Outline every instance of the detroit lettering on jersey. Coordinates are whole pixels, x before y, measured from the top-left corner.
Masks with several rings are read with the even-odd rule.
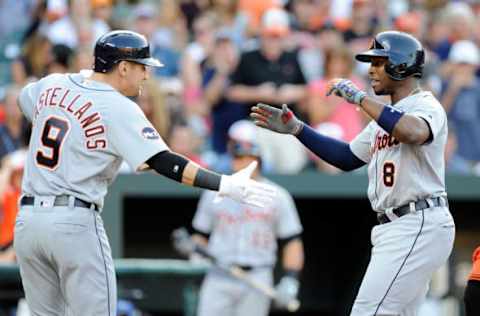
[[[102,122],[101,115],[97,112],[88,111],[93,105],[92,101],[86,100],[79,93],[75,95],[71,94],[69,89],[60,87],[59,87],[45,89],[40,95],[38,101],[35,105],[33,117],[33,123],[41,111],[47,107],[56,107],[62,109],[64,112],[69,114],[77,120],[82,128],[86,139],[85,145],[87,149],[91,150],[98,149],[102,149],[107,147],[107,142],[105,132],[106,130]]]
[[[241,223],[256,222],[261,222],[261,221],[265,222],[270,223],[274,221],[274,211],[271,209],[258,209],[254,210],[246,207],[240,212],[236,213],[232,213],[227,210],[222,210],[217,213],[218,221],[222,224],[232,225]]]
[[[401,145],[400,144],[400,142],[391,135],[387,133],[381,132],[383,131],[378,131],[375,137],[375,141],[374,145],[372,149],[372,155],[376,152],[385,149],[389,149],[395,146]]]

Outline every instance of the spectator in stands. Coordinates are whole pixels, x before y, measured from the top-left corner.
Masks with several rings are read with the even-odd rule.
[[[286,12],[280,9],[270,9],[264,16],[262,22],[262,32],[260,40],[260,48],[256,50],[244,53],[241,56],[240,62],[232,77],[232,86],[229,90],[229,96],[232,100],[245,103],[249,107],[253,105],[257,102],[266,102],[279,106],[284,103],[288,103],[298,113],[298,103],[303,100],[306,94],[305,85],[305,79],[299,64],[297,51],[285,51],[284,46],[290,32],[288,16]]]
[[[18,150],[6,156],[2,162],[2,168],[0,171],[1,190],[0,209],[0,262],[13,262],[15,259],[15,254],[12,246],[13,244],[13,239],[15,220],[18,209],[18,202],[21,192],[21,184],[23,175],[23,171],[26,154],[26,150]]]
[[[238,63],[238,52],[233,41],[232,34],[227,30],[222,30],[217,33],[214,48],[212,52],[207,59],[203,66],[203,94],[204,102],[209,109],[211,116],[211,136],[212,148],[214,152],[220,155],[226,153],[227,149],[228,131],[231,125],[237,121],[248,117],[248,108],[240,103],[232,101],[226,98],[225,92],[228,88],[230,84],[229,77],[235,69]]]
[[[12,65],[12,78],[14,83],[22,86],[26,84],[28,80],[32,78],[36,79],[45,76],[47,72],[47,68],[52,59],[52,44],[46,37],[38,33],[36,33],[26,40],[23,46],[23,53]]]
[[[4,106],[5,118],[4,122],[0,124],[0,160],[9,153],[13,152],[26,145],[26,122],[25,122],[21,111],[17,104],[17,98],[20,91],[18,87],[13,86],[8,88],[6,92]]]
[[[70,68],[70,64],[73,52],[68,46],[61,44],[57,44],[52,47],[52,60],[47,68],[47,73],[51,74],[54,73],[64,73],[68,72]]]
[[[170,77],[177,76],[179,71],[179,64],[180,54],[169,46],[172,43],[167,43],[167,40],[158,38],[156,34],[159,28],[159,18],[157,14],[158,8],[152,3],[140,3],[135,8],[133,12],[133,29],[138,32],[146,36],[150,40],[152,55],[161,61],[164,66],[154,70],[155,77]]]
[[[455,129],[451,123],[448,128],[448,132],[447,143],[445,149],[445,154],[446,172],[454,174],[463,174],[467,175],[472,173],[471,165],[468,160],[461,157],[458,153],[458,144],[457,135]]]
[[[184,16],[178,0],[162,0],[159,5],[159,26],[155,35],[154,41],[157,45],[170,48],[178,52],[183,50],[188,43],[189,37],[186,18]]]
[[[238,66],[232,76],[232,85],[228,92],[228,97],[231,101],[242,102],[249,108],[258,102],[265,102],[279,106],[287,102],[298,115],[303,116],[299,106],[306,96],[305,79],[299,64],[297,51],[286,51],[283,44],[288,38],[290,30],[288,14],[280,9],[271,9],[263,16],[259,49],[242,54]],[[289,173],[296,173],[301,169],[306,161],[305,152],[296,140],[266,131],[264,141],[269,140],[270,148],[267,152],[267,159],[273,161],[274,172]]]
[[[344,38],[347,43],[354,54],[360,51],[367,49],[377,27],[377,19],[376,21],[374,2],[371,0],[353,0],[352,5],[352,11],[350,28],[347,29],[344,33]]]
[[[4,39],[15,34],[20,35],[25,31],[29,25],[29,19],[30,15],[34,12],[40,1],[34,0],[16,0],[14,1],[0,1],[0,39]]]
[[[448,32],[443,40],[439,42],[437,46],[433,48],[434,51],[439,57],[443,61],[447,60],[449,55],[450,50],[455,42],[465,40],[472,40],[474,36],[474,31],[476,20],[475,15],[469,5],[464,2],[449,2],[443,10],[442,14],[443,23],[445,23]]]
[[[99,37],[111,30],[109,23],[112,13],[112,0],[90,0],[91,13],[92,17],[93,40],[92,43],[95,43]]]
[[[237,48],[241,49],[245,41],[247,31],[248,23],[248,19],[247,15],[243,12],[237,10],[238,6],[238,0],[212,0],[212,6],[211,10],[215,16],[217,22],[221,27],[225,31],[229,33],[231,39]]]
[[[205,116],[209,114],[206,106],[203,102],[202,91],[202,76],[201,65],[206,60],[207,56],[211,53],[215,43],[215,34],[217,26],[215,15],[209,12],[203,14],[194,20],[193,25],[194,41],[187,46],[182,57],[181,66],[181,76],[184,85],[183,98],[186,112],[189,116],[196,115]]]
[[[92,49],[91,47],[83,46],[79,46],[73,53],[72,60],[70,64],[71,68],[71,72],[75,73],[87,69],[92,69],[93,62],[94,62],[92,53]]]
[[[348,78],[354,81],[357,86],[365,86],[359,79],[352,75],[354,60],[351,51],[345,46],[338,46],[327,51],[325,57],[324,78],[311,82],[309,86],[308,115],[309,123],[315,126],[321,123],[327,122],[336,124],[342,131],[342,140],[349,142],[360,132],[363,127],[362,117],[360,112],[352,105],[340,98],[327,98],[326,95],[328,81],[334,78]]]
[[[168,134],[170,127],[170,115],[169,110],[167,107],[165,95],[163,93],[160,88],[160,83],[153,79],[149,79],[143,84],[142,93],[138,96],[137,101],[138,104],[148,119],[159,133],[163,139],[167,139]]]
[[[343,35],[337,27],[332,22],[326,22],[313,33],[314,39],[313,47],[311,48],[302,49],[299,54],[299,59],[302,70],[308,83],[324,77],[325,53],[331,49],[344,44]]]
[[[480,81],[475,75],[480,63],[480,53],[478,48],[473,42],[467,41],[458,41],[452,47],[449,54],[450,72],[446,78],[444,85],[443,94],[441,102],[448,114],[449,121],[454,127],[458,136],[458,154],[463,158],[469,160],[472,166],[480,162]]]
[[[260,35],[261,24],[261,20],[263,16],[269,9],[276,8],[280,7],[280,1],[276,0],[264,0],[260,1],[256,0],[238,0],[238,10],[247,16],[248,23],[247,34],[248,37]]]
[[[203,167],[206,167],[206,164],[198,153],[198,149],[200,148],[202,141],[195,133],[192,128],[185,124],[179,124],[174,126],[173,126],[168,142],[170,149],[188,158]]]
[[[73,49],[79,45],[79,33],[74,21],[81,22],[83,28],[87,28],[90,24],[89,16],[85,11],[90,7],[87,5],[78,6],[78,1],[74,1],[70,4],[65,0],[59,0],[55,1],[47,1],[47,8],[46,19],[44,19],[40,29],[47,37],[53,45],[60,44],[67,45]],[[75,7],[80,9],[80,11],[76,12],[72,9]]]

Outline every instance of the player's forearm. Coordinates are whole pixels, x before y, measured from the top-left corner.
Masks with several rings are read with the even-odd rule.
[[[165,151],[157,154],[148,160],[147,163],[151,168],[155,170],[160,174],[165,176],[175,181],[188,185],[216,191],[220,190],[221,175],[201,167],[183,156],[173,152]]]
[[[430,135],[429,127],[425,121],[415,116],[403,113],[393,107],[384,104],[373,98],[367,96],[362,100],[361,105],[362,109],[382,127],[387,132],[393,135],[399,142],[409,144],[422,144],[426,142]]]
[[[299,237],[295,239],[290,241],[284,246],[282,260],[282,266],[285,271],[294,271],[298,273],[303,269],[304,261],[304,253],[303,242]]]
[[[356,157],[350,149],[349,144],[321,134],[317,132],[307,125],[304,125],[297,137],[304,145],[320,158],[332,165],[345,171],[350,171],[358,168],[364,165],[365,163]]]

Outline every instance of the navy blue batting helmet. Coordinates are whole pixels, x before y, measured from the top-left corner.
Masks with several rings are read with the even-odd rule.
[[[117,30],[104,34],[96,43],[94,51],[95,62],[94,63],[94,72],[108,72],[117,63],[123,60],[129,61],[155,67],[159,67],[163,66],[161,62],[150,55],[150,47],[147,39],[142,35],[135,32],[124,30]]]
[[[372,57],[384,57],[388,59],[385,70],[391,79],[396,80],[403,80],[410,76],[421,77],[423,72],[423,68],[425,61],[425,53],[422,44],[414,37],[406,33],[395,31],[386,31],[376,35],[369,50],[358,54],[354,57],[361,62],[371,62]]]

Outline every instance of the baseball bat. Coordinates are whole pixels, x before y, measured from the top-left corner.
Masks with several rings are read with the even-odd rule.
[[[208,251],[205,247],[194,242],[188,232],[185,228],[180,228],[173,231],[172,236],[174,247],[177,251],[186,256],[188,256],[193,253],[197,253],[208,259],[214,266],[221,269],[237,279],[243,282],[262,293],[271,299],[275,300],[277,296],[276,290],[270,286],[249,277],[248,273],[239,267],[237,266],[224,266],[219,264],[217,258]],[[298,299],[293,299],[285,305],[289,312],[294,312],[298,310],[300,306],[300,303]]]

